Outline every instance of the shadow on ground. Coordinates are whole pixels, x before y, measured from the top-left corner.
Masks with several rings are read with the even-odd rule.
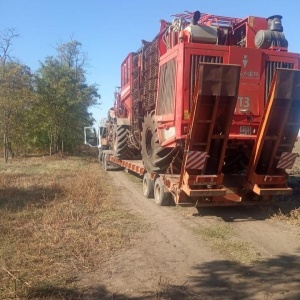
[[[41,206],[42,207],[45,203],[49,203],[57,198],[58,195],[62,195],[63,191],[61,189],[58,185],[54,185],[50,187],[37,186],[26,188],[19,188],[15,187],[0,189],[0,210],[5,208],[11,212],[19,211],[29,205],[34,205],[37,207]]]
[[[263,207],[257,206],[237,206],[235,207],[204,207],[198,208],[198,213],[196,213],[192,216],[199,217],[205,217],[203,216],[217,217],[222,219],[226,222],[237,222],[249,221],[264,220],[270,217],[271,206],[268,207],[264,206]]]
[[[53,287],[43,288],[31,288],[28,292],[26,299],[34,300],[37,299],[90,300],[116,300],[129,299],[133,300],[152,299],[171,299],[175,300],[202,299],[246,299],[278,299],[293,300],[300,299],[300,274],[298,270],[300,269],[300,256],[290,255],[281,255],[250,265],[243,265],[239,263],[226,260],[215,261],[202,264],[194,267],[196,275],[187,278],[186,282],[181,285],[173,285],[170,283],[162,285],[158,283],[156,290],[140,292],[137,296],[123,294],[110,291],[102,284],[84,289],[66,289]],[[132,290],[129,286],[127,290]],[[144,288],[140,286],[140,291]]]
[[[202,297],[198,299],[278,299],[293,300],[300,299],[300,275],[299,271],[300,265],[300,257],[291,255],[281,255],[255,264],[251,266],[247,266],[231,261],[217,261],[206,263],[197,267],[197,272],[200,275],[192,278],[192,282],[193,288],[199,292]]]

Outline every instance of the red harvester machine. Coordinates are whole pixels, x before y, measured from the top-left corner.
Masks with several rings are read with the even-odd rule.
[[[173,22],[161,21],[159,33],[151,42],[142,41],[142,48],[127,55],[121,66],[121,87],[116,90],[114,107],[109,111],[107,122],[100,129],[101,138],[104,142],[100,152],[105,168],[109,169],[109,163],[124,167],[143,176],[143,189],[145,197],[154,197],[159,206],[171,204],[203,206],[253,204],[264,203],[276,195],[290,194],[293,190],[287,186],[288,175],[285,170],[292,167],[298,153],[292,153],[300,125],[300,55],[288,52],[288,43],[283,33],[282,16],[276,15],[267,19],[253,16],[242,19],[203,14],[198,12],[175,15]]]

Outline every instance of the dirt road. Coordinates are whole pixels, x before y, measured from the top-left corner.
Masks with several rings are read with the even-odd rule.
[[[111,295],[112,299],[300,299],[300,228],[282,220],[269,218],[269,210],[265,208],[219,208],[203,209],[199,212],[194,208],[160,207],[150,200],[143,197],[140,179],[124,172],[107,172],[120,195],[114,201],[122,201],[125,210],[138,215],[141,220],[141,229],[138,236],[130,240],[131,247],[112,257],[100,271],[85,278],[86,282],[92,285],[98,283],[105,287],[105,296]]]

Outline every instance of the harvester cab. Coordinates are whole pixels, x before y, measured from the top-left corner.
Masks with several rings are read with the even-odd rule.
[[[96,147],[103,150],[107,150],[108,149],[107,144],[107,130],[106,119],[101,119],[101,120],[98,126],[98,128],[96,131],[95,127],[84,127],[84,144],[85,144],[91,147]]]
[[[89,145],[91,147],[98,147],[99,143],[98,137],[96,132],[95,128],[91,127],[84,127],[84,144]]]

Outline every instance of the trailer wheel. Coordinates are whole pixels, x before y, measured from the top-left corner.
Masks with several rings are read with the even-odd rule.
[[[128,147],[128,134],[127,129],[128,131],[128,126],[126,125],[120,125],[114,124],[113,133],[113,150],[114,156],[120,159],[127,159],[131,157],[131,152],[129,148]]]
[[[113,163],[108,160],[109,156],[109,154],[107,153],[103,153],[102,158],[102,162],[103,162],[102,164],[105,171],[111,171],[116,169],[117,167],[113,165]]]
[[[101,164],[103,167],[104,169],[105,158],[106,160],[105,155],[105,153],[102,152],[101,160]]]
[[[102,145],[100,149],[99,148],[98,156],[98,160],[100,164],[103,164],[103,150],[109,150],[109,146],[107,145]]]
[[[162,179],[159,177],[155,180],[154,187],[154,199],[156,204],[160,206],[166,206],[171,205],[172,201],[172,194],[168,191],[167,190],[163,183]]]
[[[102,163],[102,158],[103,154],[102,150],[99,150],[98,155],[98,161],[101,165]]]
[[[149,174],[147,173],[145,173],[143,177],[143,193],[146,198],[153,198],[154,196],[154,183],[152,179],[151,181]]]
[[[148,172],[165,173],[167,169],[170,165],[174,156],[175,156],[178,150],[175,148],[169,148],[160,146],[158,138],[157,129],[157,125],[154,119],[154,112],[147,115],[144,120],[142,134],[141,144],[141,148],[142,159],[145,167]]]
[[[107,157],[106,153],[103,153],[102,157],[102,161],[103,163],[102,164],[105,171],[109,171],[108,160],[107,162]]]

